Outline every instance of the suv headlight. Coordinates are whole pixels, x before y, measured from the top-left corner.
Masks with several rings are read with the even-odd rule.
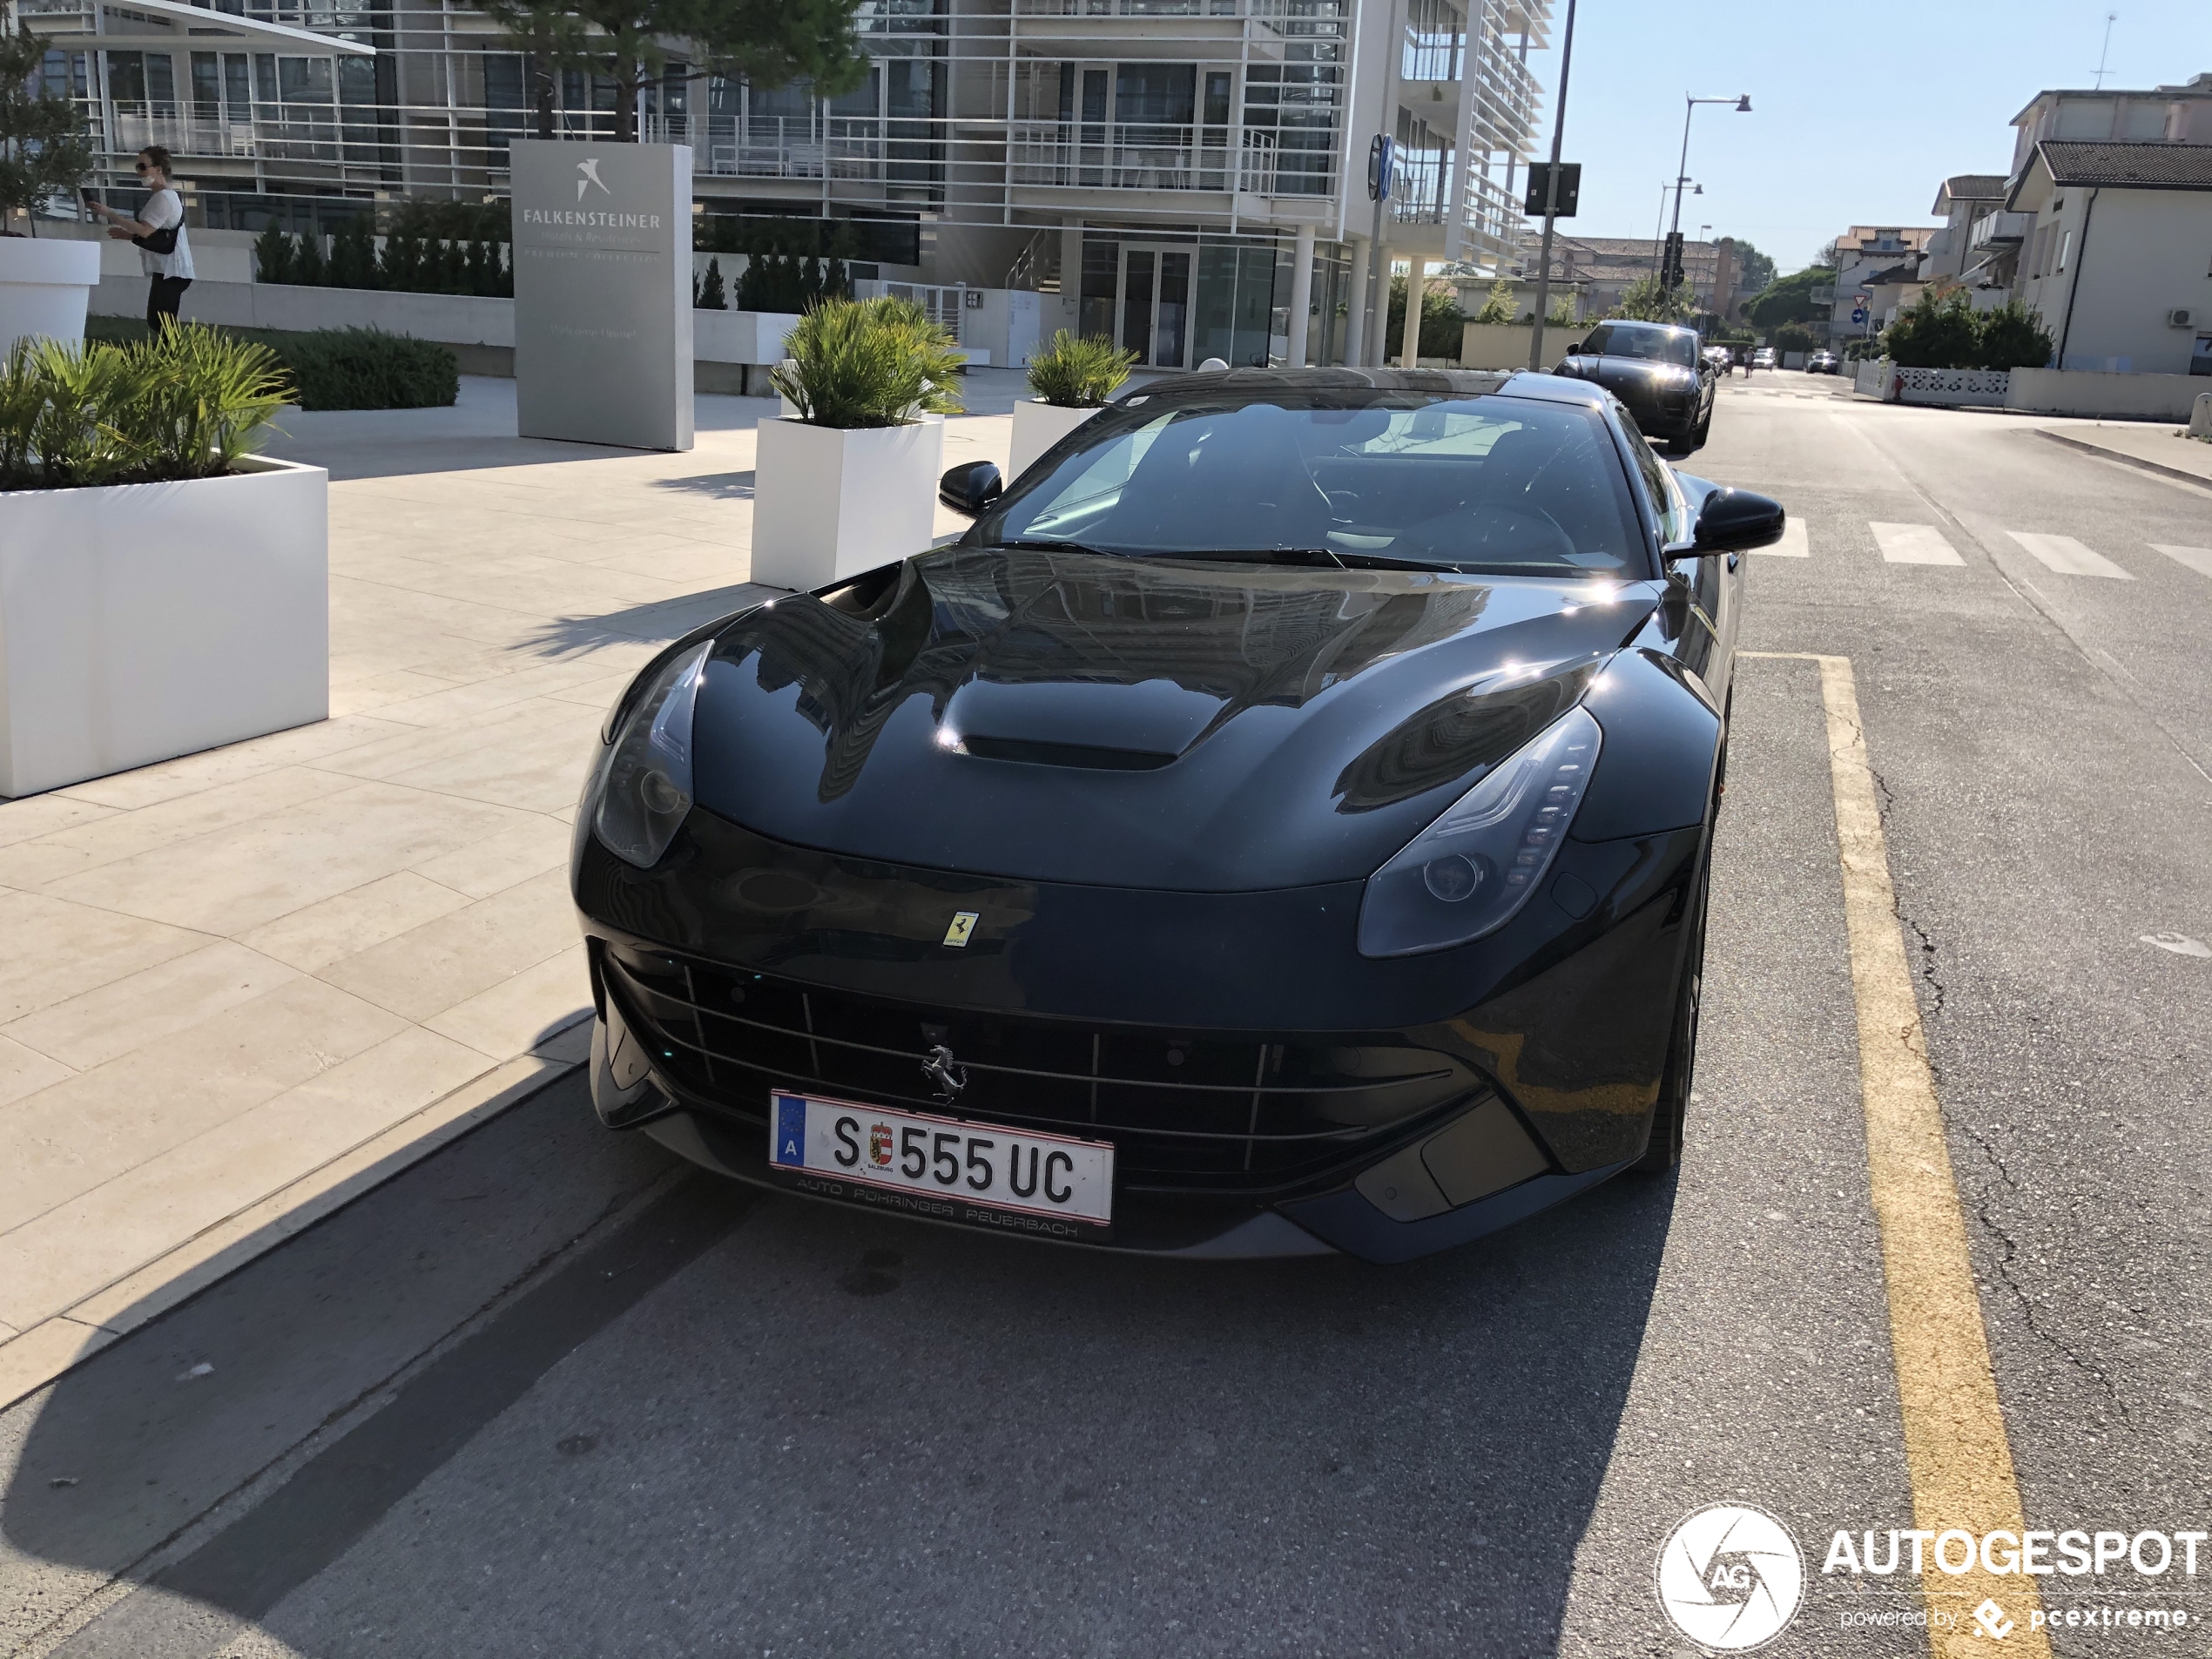
[[[1358,948],[1364,957],[1388,957],[1437,950],[1469,942],[1505,926],[1541,884],[1588,787],[1602,738],[1598,724],[1579,707],[1560,718],[1490,772],[1367,881],[1359,923]]]
[[[639,867],[651,867],[666,850],[693,803],[691,736],[697,690],[713,642],[707,641],[668,661],[638,692],[624,718],[613,727],[610,748],[602,761],[596,807],[586,801],[596,835],[616,855]]]

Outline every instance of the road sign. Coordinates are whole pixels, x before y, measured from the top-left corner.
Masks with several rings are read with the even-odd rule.
[[[1367,191],[1371,199],[1379,201],[1387,199],[1391,195],[1394,180],[1394,140],[1387,135],[1379,134],[1372,140],[1368,160]]]
[[[1558,180],[1556,199],[1550,210],[1558,218],[1575,217],[1578,202],[1581,165],[1576,163],[1557,163]],[[1545,215],[1553,165],[1548,162],[1531,163],[1524,203],[1524,213],[1532,217]]]
[[[1863,308],[1853,309],[1851,320],[1856,325],[1864,325],[1868,320],[1868,312]]]

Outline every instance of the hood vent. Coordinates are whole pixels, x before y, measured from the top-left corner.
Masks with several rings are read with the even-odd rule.
[[[1150,771],[1167,765],[1177,758],[1174,753],[1060,742],[968,734],[956,745],[959,752],[979,758],[1033,765],[1119,772]]]

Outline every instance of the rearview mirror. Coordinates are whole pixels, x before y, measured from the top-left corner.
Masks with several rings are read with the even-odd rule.
[[[1581,354],[1581,344],[1577,342],[1568,342],[1565,347],[1565,354],[1571,356]]]
[[[1698,514],[1692,545],[1673,556],[1697,557],[1770,546],[1782,539],[1787,513],[1779,502],[1757,493],[1723,487],[1709,495]]]
[[[941,478],[939,495],[941,503],[971,517],[977,516],[1004,492],[1001,471],[992,461],[979,461],[961,464],[946,471]]]

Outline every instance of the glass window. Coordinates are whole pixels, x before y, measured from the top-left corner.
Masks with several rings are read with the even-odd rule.
[[[1662,545],[1671,545],[1688,537],[1686,505],[1666,468],[1634,426],[1623,422],[1642,482],[1655,518],[1659,526]]]
[[[1142,405],[1108,411],[1085,427],[1085,448],[1015,492],[977,524],[977,541],[1063,541],[1129,556],[1243,556],[1267,563],[1284,551],[1306,556],[1299,562],[1507,574],[1647,577],[1651,563],[1607,423],[1591,410],[1495,395],[1437,397],[1398,391],[1347,395],[1331,391],[1332,407],[1288,406],[1277,402],[1192,403],[1152,413]]]
[[[1123,64],[1116,66],[1115,91],[1115,119],[1121,125],[1189,125],[1194,118],[1196,65],[1189,64]]]

